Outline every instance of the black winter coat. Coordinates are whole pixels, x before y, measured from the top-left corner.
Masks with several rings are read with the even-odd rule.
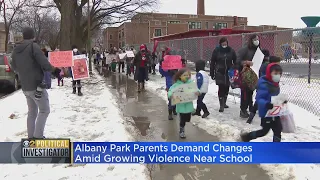
[[[211,77],[215,77],[216,84],[219,85],[228,85],[230,84],[228,74],[228,70],[232,67],[236,65],[237,55],[236,57],[236,52],[230,47],[225,48],[219,47],[218,47],[213,51],[212,55],[210,67],[210,75]]]

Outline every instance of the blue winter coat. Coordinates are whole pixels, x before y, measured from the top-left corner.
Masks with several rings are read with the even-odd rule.
[[[161,68],[159,68],[159,70],[160,74],[164,76],[166,79],[166,89],[168,89],[172,86],[173,82],[173,75],[175,74],[171,73],[169,72],[171,71],[165,71]]]
[[[280,93],[280,89],[278,85],[277,87],[272,81],[268,80],[266,76],[262,76],[258,81],[257,92],[256,97],[256,101],[258,104],[258,108],[259,116],[262,118],[264,118],[268,110],[266,107],[267,104],[271,102],[271,98],[272,96],[276,96]]]

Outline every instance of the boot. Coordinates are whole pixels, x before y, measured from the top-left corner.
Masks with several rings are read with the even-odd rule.
[[[227,97],[229,96],[227,96],[223,99],[225,100],[224,103],[224,108],[230,108],[228,107],[230,106],[226,105]]]
[[[249,114],[248,114],[247,110],[241,110],[240,113],[240,117],[243,118],[249,118]]]
[[[210,114],[205,104],[203,104],[203,108],[201,109],[205,112],[204,113],[202,116],[202,118],[207,118]]]
[[[138,92],[141,92],[141,83],[138,83]]]
[[[168,109],[169,115],[168,116],[168,120],[173,120],[173,118],[172,113],[173,115],[173,110],[172,109]]]
[[[61,86],[64,86],[64,82],[65,81],[61,80]]]
[[[81,89],[79,86],[78,91],[78,96],[83,96],[83,92],[82,94]]]
[[[224,112],[225,104],[225,98],[221,97],[219,97],[219,101],[220,105],[219,112]]]
[[[73,91],[73,92],[71,93],[76,94],[76,88],[74,86]]]
[[[184,127],[180,127],[179,135],[181,139],[182,137],[183,139],[186,138],[185,131]]]
[[[60,86],[60,81],[58,81],[58,86]]]
[[[273,136],[273,142],[281,142],[281,138],[276,136]]]
[[[248,118],[246,123],[251,124],[253,120],[254,116],[255,118],[255,113],[251,112],[250,111],[249,117],[250,118]]]
[[[141,83],[141,87],[142,85],[141,90],[144,91],[145,91],[145,83]]]
[[[177,115],[176,109],[176,106],[174,106],[173,111],[173,115],[177,116],[175,115]]]
[[[250,142],[251,139],[250,134],[251,133],[242,133],[240,136],[241,140],[244,142]]]
[[[194,116],[201,116],[200,110],[201,111],[199,107],[197,105],[196,111],[191,115]]]

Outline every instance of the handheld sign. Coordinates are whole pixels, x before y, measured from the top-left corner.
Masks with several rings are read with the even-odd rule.
[[[192,83],[180,85],[172,90],[173,94],[172,93],[171,101],[172,105],[178,104],[179,103],[192,102],[192,101],[197,99],[198,97],[195,93],[199,91],[195,82],[192,82]]]
[[[184,66],[182,66],[181,56],[177,55],[167,55],[165,56],[164,57],[164,61],[162,63],[162,68],[163,70],[180,69]]]
[[[283,94],[279,94],[278,96],[274,96],[271,98],[271,102],[274,106],[273,109],[267,111],[267,113],[265,117],[274,117],[287,115],[289,112],[288,105],[285,103],[283,102],[287,100],[287,96]]]
[[[88,79],[90,77],[89,74],[88,66],[87,62],[87,58],[82,58],[84,57],[80,55],[78,56],[74,56],[74,65],[75,66],[71,67],[73,77],[73,81],[74,80]]]
[[[126,51],[127,57],[131,58],[135,57],[134,52],[132,51]]]
[[[73,62],[73,51],[55,51],[53,52],[49,52],[49,62],[55,67],[59,67],[57,68],[64,67],[72,67],[74,65]]]

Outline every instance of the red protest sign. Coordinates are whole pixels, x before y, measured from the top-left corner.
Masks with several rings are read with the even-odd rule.
[[[165,56],[164,57],[164,61],[162,63],[162,68],[163,70],[180,69],[184,66],[182,66],[181,56],[177,55],[167,55]]]
[[[85,58],[81,58],[83,59],[74,59],[74,65],[75,66],[71,67],[72,71],[73,79],[74,80],[86,79],[90,77],[89,74],[88,66],[87,63],[87,59]]]
[[[53,52],[49,52],[49,62],[55,67],[72,67],[73,65],[73,51],[55,51]]]

